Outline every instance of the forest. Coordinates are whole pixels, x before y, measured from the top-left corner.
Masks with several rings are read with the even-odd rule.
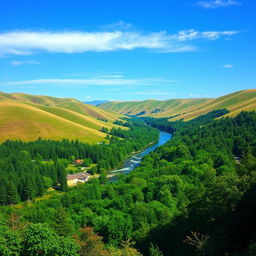
[[[89,158],[98,165],[98,172],[102,172],[119,164],[129,153],[139,150],[157,139],[158,133],[154,128],[137,124],[129,124],[130,129],[126,131],[120,130],[109,131],[109,136],[115,138],[110,143],[94,146],[77,142],[70,142],[66,140],[60,142],[39,140],[31,143],[8,141],[0,146],[2,184],[7,184],[8,193],[1,191],[0,225],[0,255],[36,255],[58,256],[62,255],[115,256],[143,255],[148,256],[218,255],[251,256],[256,255],[256,204],[254,199],[256,191],[256,112],[242,112],[234,118],[214,119],[226,113],[221,110],[192,121],[169,122],[162,120],[161,128],[156,120],[151,119],[150,124],[159,128],[174,132],[173,138],[167,143],[145,157],[139,166],[127,175],[120,175],[116,183],[102,182],[98,179],[92,179],[87,183],[61,191],[48,197],[30,201],[32,197],[23,197],[27,190],[25,181],[31,177],[33,186],[38,188],[33,197],[39,196],[43,194],[38,192],[40,187],[45,188],[46,181],[62,184],[65,173],[62,166],[73,158]],[[10,197],[12,190],[16,191],[16,202]],[[49,168],[49,159],[54,163]],[[25,202],[16,205],[20,200]]]
[[[172,117],[173,118],[177,117],[177,115],[167,118],[160,118],[142,117],[143,120],[148,124],[161,130],[163,130],[172,133],[177,132],[181,132],[181,130],[191,129],[192,127],[205,125],[212,122],[216,118],[220,117],[230,112],[226,109],[218,109],[208,113],[195,118],[185,122],[184,123],[183,119],[179,119],[175,121],[172,121]]]
[[[37,141],[28,142],[16,141],[7,141],[0,145],[0,205],[7,205],[33,199],[33,198],[43,196],[47,188],[54,187],[67,192],[66,171],[67,165],[75,159],[86,159],[95,164],[91,172],[105,175],[110,170],[120,165],[129,154],[141,150],[149,144],[157,141],[159,132],[155,129],[137,122],[130,120],[131,121],[122,123],[129,128],[128,130],[116,129],[108,130],[107,128],[109,143],[94,145],[77,141],[70,141],[67,139],[60,141],[38,139]]]

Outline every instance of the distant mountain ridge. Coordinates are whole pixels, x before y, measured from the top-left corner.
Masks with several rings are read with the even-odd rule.
[[[27,141],[35,140],[39,137],[49,139],[61,140],[65,138],[74,140],[78,139],[82,141],[95,143],[96,142],[105,141],[106,134],[100,131],[104,127],[111,129],[113,127],[120,127],[112,123],[117,120],[122,116],[122,115],[104,110],[91,105],[85,104],[75,99],[69,98],[58,98],[47,96],[38,96],[20,93],[13,93],[11,94],[0,92],[0,142],[9,139],[19,139]]]
[[[110,102],[111,101],[105,100],[96,100],[92,101],[84,102],[83,103],[92,105],[97,106],[101,105],[102,104]]]
[[[105,110],[117,112],[122,114],[126,114],[140,116],[146,116],[160,118],[167,117],[172,118],[169,120],[175,120],[183,118],[185,120],[189,120],[214,110],[219,109],[227,108],[230,112],[227,116],[234,116],[244,110],[245,111],[256,110],[256,89],[247,89],[249,90],[244,90],[233,93],[216,98],[208,98],[186,99],[172,99],[164,101],[152,100],[140,101],[118,102],[112,102],[101,104],[99,107]]]

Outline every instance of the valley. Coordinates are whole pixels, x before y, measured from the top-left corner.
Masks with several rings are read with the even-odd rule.
[[[256,67],[255,56],[256,34],[256,1],[236,0],[191,0],[181,1],[159,0],[147,1],[95,0],[91,1],[77,0],[1,0],[0,5],[0,256],[256,256]]]
[[[144,101],[130,102],[114,102],[104,103],[98,106],[105,110],[114,111],[123,114],[134,115],[144,117],[165,118],[169,118],[171,122],[179,119],[190,120],[204,114],[217,109],[227,108],[230,112],[227,116],[236,116],[239,112],[244,111],[256,110],[256,89],[250,89],[236,92],[213,99],[204,98],[192,99],[173,99],[165,101],[148,100]]]
[[[138,116],[124,115],[123,110],[118,113],[81,103],[77,100],[18,94],[3,94],[0,104],[1,122],[0,128],[3,142],[0,146],[0,225],[0,234],[4,239],[1,247],[14,255],[38,255],[38,249],[57,256],[70,255],[106,256],[119,255],[123,256],[202,255],[218,255],[222,251],[233,254],[241,253],[247,255],[254,247],[253,232],[247,232],[254,224],[254,201],[250,199],[254,192],[256,157],[256,121],[256,115],[254,111],[244,111],[245,105],[249,110],[255,99],[254,94],[250,95],[245,91],[222,97],[223,104],[199,103],[211,111],[188,120],[166,117]],[[41,136],[33,136],[33,131],[38,129]],[[220,231],[224,237],[219,244]],[[244,215],[248,216],[248,222],[244,222]],[[197,238],[202,243],[198,248]],[[225,108],[226,104],[233,107]],[[58,243],[52,244],[52,239]]]

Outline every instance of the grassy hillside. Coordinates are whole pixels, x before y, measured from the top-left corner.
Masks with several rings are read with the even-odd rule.
[[[0,93],[0,142],[4,141],[7,139],[19,139],[29,141],[37,139],[38,137],[57,140],[65,138],[72,139],[78,139],[85,142],[89,142],[93,143],[105,140],[106,134],[101,132],[100,131],[102,127],[106,127],[110,129],[113,127],[120,127],[112,123],[113,121],[118,120],[121,115],[114,113],[108,113],[108,112],[86,104],[84,104],[74,99],[62,99],[45,96],[36,96],[24,94],[12,94]],[[103,119],[108,121],[103,121],[98,119]]]
[[[250,89],[237,92],[213,99],[206,98],[194,99],[173,99],[165,101],[150,100],[133,102],[114,102],[106,103],[99,106],[106,110],[114,111],[119,113],[126,114],[142,116],[149,116],[158,118],[165,117],[172,117],[171,121],[172,120],[176,120],[182,118],[185,120],[189,120],[217,109],[228,108],[226,109],[230,110],[229,116],[233,116],[237,115],[240,111],[256,110],[256,89]]]
[[[54,107],[38,106],[39,105],[35,106],[45,111],[53,114],[63,118],[87,127],[94,129],[99,130],[103,127],[106,127],[110,129],[113,127],[118,127],[118,126],[114,124],[109,122],[105,122],[97,119],[90,116],[85,115],[74,111],[63,108],[58,107]]]
[[[189,108],[208,101],[208,99],[173,99],[165,101],[150,100],[142,101],[120,102],[115,102],[105,103],[99,106],[102,108],[109,111],[113,111],[124,114],[136,115],[145,116],[162,116],[162,113],[168,113],[168,115],[175,113],[185,112]]]
[[[0,92],[0,100],[12,100],[21,102],[29,104],[39,104],[44,106],[59,107],[71,110],[79,113],[85,115],[96,118],[105,119],[109,121],[113,121],[117,119],[117,118],[121,116],[114,113],[110,113],[106,111],[100,109],[94,106],[87,104],[81,102],[75,99],[69,98],[57,98],[49,96],[44,96],[32,95],[20,93],[11,93],[13,94],[4,93]]]
[[[234,116],[241,112],[241,111],[245,111],[256,110],[256,89],[249,89],[251,90],[246,90],[240,91],[210,100],[193,108],[192,108],[186,113],[181,115],[180,118],[184,118],[185,120],[189,120],[214,110],[219,109],[227,108],[230,112],[227,116]]]

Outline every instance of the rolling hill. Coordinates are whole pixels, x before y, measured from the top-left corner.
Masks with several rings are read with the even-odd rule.
[[[246,90],[240,91],[220,97],[216,98],[209,98],[187,99],[174,99],[163,101],[152,100],[128,102],[113,102],[101,104],[100,108],[110,111],[114,111],[122,114],[126,114],[140,116],[147,116],[159,118],[166,117],[170,117],[171,120],[176,120],[182,118],[185,120],[189,120],[214,110],[223,108],[227,108],[230,112],[227,116],[234,116],[243,111],[256,110],[256,89]]]
[[[67,98],[58,98],[47,96],[38,96],[20,93],[15,93],[11,94],[5,93],[0,93],[0,142],[10,139],[19,139],[29,141],[37,139],[38,137],[58,140],[63,138],[74,139],[78,139],[85,142],[95,143],[105,140],[106,134],[101,131],[102,127],[110,128],[119,126],[112,123],[124,114],[143,116],[149,116],[159,118],[164,117],[168,117],[173,121],[182,118],[185,120],[189,120],[217,109],[226,108],[231,112],[226,115],[234,116],[243,110],[245,111],[256,110],[256,89],[251,89],[237,92],[216,98],[182,99],[173,99],[165,101],[150,100],[131,102],[109,102],[100,105],[100,108],[91,105],[85,104],[75,99]]]
[[[0,92],[0,101],[3,100],[10,100],[17,101],[29,104],[37,104],[45,106],[55,107],[59,107],[75,111],[76,112],[92,117],[101,119],[105,119],[109,121],[113,121],[120,116],[115,113],[109,113],[109,111],[105,111],[98,108],[94,106],[87,104],[85,104],[75,99],[69,98],[57,98],[49,96],[44,96],[32,95],[21,93],[11,93],[13,94],[4,93]]]
[[[60,140],[64,138],[73,139],[78,139],[85,142],[95,143],[105,140],[106,134],[100,131],[102,127],[106,127],[110,129],[113,127],[120,127],[112,123],[113,121],[118,120],[121,115],[96,108],[96,107],[82,103],[74,99],[62,98],[57,98],[46,96],[38,96],[16,93],[12,94],[0,93],[0,140],[1,142],[7,139],[19,139],[27,141],[35,140],[39,137],[43,138]]]
[[[179,113],[186,112],[186,109],[196,106],[200,104],[208,101],[208,99],[173,99],[165,101],[150,100],[142,101],[120,102],[113,102],[102,104],[99,107],[109,111],[112,111],[124,114],[142,116],[170,116],[174,114]]]

